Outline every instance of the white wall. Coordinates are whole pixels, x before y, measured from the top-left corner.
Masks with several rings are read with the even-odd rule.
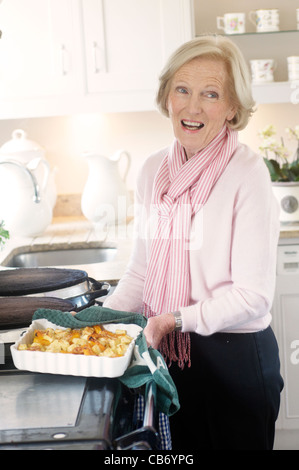
[[[68,194],[81,193],[88,174],[87,164],[82,157],[82,153],[86,151],[95,151],[107,156],[112,155],[117,149],[124,148],[132,155],[132,164],[127,180],[128,188],[133,189],[138,170],[143,160],[152,152],[169,144],[173,137],[171,125],[168,119],[164,118],[157,112],[142,112],[144,113],[95,114],[20,120],[14,120],[0,121],[0,146],[10,139],[12,131],[17,128],[25,129],[29,138],[36,141],[46,149],[48,159],[52,167],[57,167],[56,179],[58,194]],[[258,130],[269,124],[273,124],[285,138],[285,142],[292,150],[295,146],[295,142],[288,142],[285,133],[285,127],[291,127],[299,124],[299,105],[287,104],[267,105],[260,106],[246,129],[240,133],[240,140],[250,146],[257,152],[260,141],[257,135]]]
[[[153,151],[168,144],[172,137],[170,122],[157,112],[147,112],[145,113],[94,114],[19,120],[0,121],[0,145],[9,140],[14,129],[20,128],[25,130],[29,138],[39,143],[46,151],[46,155],[52,167],[57,167],[56,180],[58,194],[68,194],[81,193],[88,174],[87,164],[82,155],[85,151],[97,152],[102,155],[110,156],[119,149],[123,148],[131,154],[132,163],[127,180],[128,187],[133,189],[138,169],[142,161]]]
[[[291,104],[269,104],[257,106],[257,110],[252,117],[246,129],[240,132],[240,140],[248,145],[257,152],[261,141],[257,135],[259,130],[264,128],[267,124],[273,124],[277,131],[277,138],[283,137],[285,145],[287,146],[291,154],[294,152],[297,146],[297,142],[289,140],[284,129],[287,127],[294,127],[299,124],[299,105]]]

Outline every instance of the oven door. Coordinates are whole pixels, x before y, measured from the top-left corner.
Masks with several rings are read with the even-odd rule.
[[[66,376],[7,371],[1,373],[0,380],[1,413],[0,422],[0,450],[29,449],[64,449],[105,450],[113,448],[114,432],[126,433],[132,422],[134,405],[134,396],[125,391],[120,389],[120,383],[113,379],[100,379]],[[122,423],[122,428],[114,422],[115,408],[124,408],[126,412],[126,423]]]

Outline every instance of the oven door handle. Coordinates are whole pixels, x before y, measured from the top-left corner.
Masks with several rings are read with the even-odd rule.
[[[155,393],[156,383],[152,382],[147,385],[145,392],[145,405],[143,422],[143,426],[119,438],[114,441],[115,448],[118,450],[157,450],[159,445],[160,438],[158,433],[155,428]]]
[[[156,388],[156,384],[152,381],[148,387],[145,405],[143,423],[143,427],[154,427],[155,404],[154,391],[153,389]]]

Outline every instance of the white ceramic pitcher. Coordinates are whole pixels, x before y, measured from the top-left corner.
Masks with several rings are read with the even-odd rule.
[[[123,150],[119,150],[110,158],[96,154],[85,154],[84,156],[87,160],[89,168],[89,174],[82,194],[81,203],[81,208],[83,213],[86,218],[95,224],[102,225],[109,225],[125,223],[127,216],[127,210],[130,204],[129,192],[126,187],[125,181],[128,173],[131,161],[129,153]],[[124,159],[126,159],[123,175],[121,175],[119,163]]]
[[[34,173],[40,186],[44,186],[44,195],[49,201],[53,209],[57,198],[57,194],[55,180],[55,168],[51,169],[46,157],[46,152],[38,143],[32,140],[28,139],[27,134],[23,129],[17,129],[12,132],[12,138],[0,147],[0,161],[3,160],[12,159],[28,166]]]
[[[42,234],[46,228],[51,223],[52,217],[52,208],[48,198],[45,197],[45,187],[39,185],[38,181],[33,172],[29,167],[17,161],[10,159],[0,161],[0,219],[5,221],[5,226],[13,236],[36,236]]]

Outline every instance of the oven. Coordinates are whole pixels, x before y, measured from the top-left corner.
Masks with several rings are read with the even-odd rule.
[[[116,378],[101,378],[39,373],[19,370],[15,368],[11,354],[11,346],[30,322],[31,312],[24,316],[24,310],[17,310],[14,303],[14,309],[3,309],[0,321],[0,450],[30,449],[35,450],[49,449],[78,450],[154,450],[159,448],[159,436],[156,430],[157,417],[154,403],[155,399],[152,387],[147,387],[143,419],[138,418],[137,405],[140,396],[145,394],[145,389],[128,389]],[[8,305],[6,301],[12,298],[20,302],[13,291],[13,296],[3,297],[3,306]],[[99,286],[100,296],[107,294],[105,282]],[[31,300],[38,297],[28,295]],[[57,276],[55,271],[55,281]]]

